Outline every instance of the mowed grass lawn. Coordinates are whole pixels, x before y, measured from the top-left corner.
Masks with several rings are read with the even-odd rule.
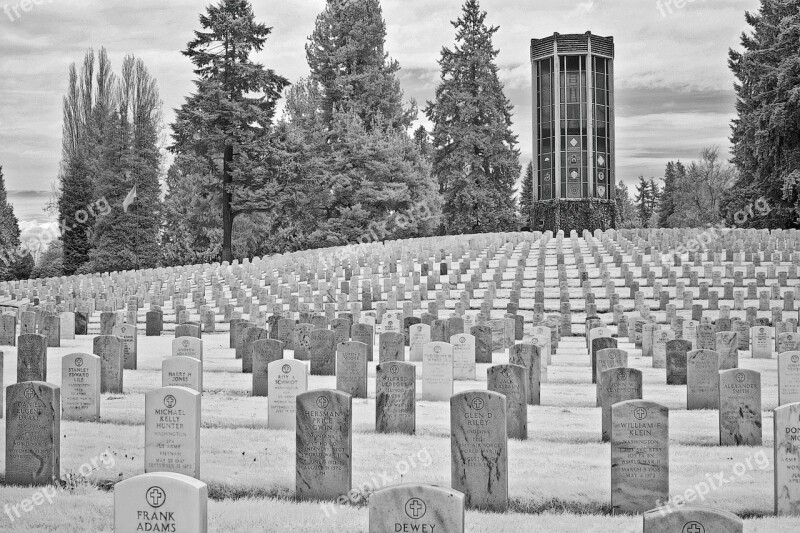
[[[549,370],[549,382],[542,386],[542,406],[529,407],[529,440],[509,443],[509,490],[512,510],[504,515],[467,512],[468,531],[537,531],[570,532],[641,531],[641,517],[610,517],[610,445],[600,442],[600,409],[593,406],[595,394],[583,338],[563,339]],[[251,375],[244,375],[225,334],[204,335],[205,368],[201,441],[201,479],[210,485],[209,524],[212,531],[367,531],[368,515],[364,500],[346,506],[294,501],[294,432],[266,430],[268,399],[250,397]],[[66,489],[23,512],[21,502],[34,499],[40,488],[0,486],[0,531],[112,531],[113,514],[113,482],[143,473],[144,421],[144,392],[161,385],[160,364],[170,354],[172,337],[139,337],[139,370],[124,372],[125,395],[103,395],[101,423],[62,422],[62,477],[71,480]],[[750,359],[743,353],[739,365],[762,372],[764,420],[763,447],[718,447],[717,411],[685,411],[686,387],[665,385],[664,370],[656,370],[624,341],[620,346],[631,353],[630,365],[644,371],[644,397],[670,407],[670,490],[674,497],[721,473],[728,481],[699,503],[727,509],[746,518],[746,531],[800,531],[800,518],[773,518],[772,410],[777,404],[776,361]],[[353,485],[368,494],[372,490],[404,481],[450,486],[449,403],[418,402],[416,437],[374,434],[374,362],[369,367],[370,400],[354,400]],[[48,382],[60,384],[61,355],[91,351],[92,336],[62,341],[63,347],[48,349]],[[15,382],[16,348],[4,347],[4,384]],[[486,387],[486,365],[478,365],[478,382],[456,382],[456,391]],[[335,378],[312,376],[309,388],[335,388]],[[113,454],[113,465],[105,466],[96,459],[106,449]],[[495,353],[495,363],[507,362],[507,356]],[[93,460],[100,466],[83,478]],[[0,438],[5,449],[5,430]],[[19,517],[10,508],[16,504]]]

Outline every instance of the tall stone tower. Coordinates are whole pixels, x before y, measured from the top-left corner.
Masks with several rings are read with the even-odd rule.
[[[615,195],[614,48],[613,37],[599,37],[588,32],[584,34],[555,34],[549,37],[531,40],[533,132],[534,203],[532,229],[558,231],[606,229],[614,227],[616,222]]]

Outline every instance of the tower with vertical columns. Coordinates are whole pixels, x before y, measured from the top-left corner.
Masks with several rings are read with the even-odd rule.
[[[600,37],[587,32],[583,34],[554,34],[549,37],[531,40],[533,130],[534,211],[531,229],[576,231],[612,228],[615,224],[614,50],[613,37]]]

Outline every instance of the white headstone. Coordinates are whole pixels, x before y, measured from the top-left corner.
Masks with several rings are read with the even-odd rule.
[[[199,392],[185,387],[163,387],[145,393],[145,472],[174,472],[198,478],[200,471],[200,434],[201,396]]]
[[[423,361],[423,346],[431,341],[431,329],[429,325],[425,324],[415,324],[410,326],[409,331],[410,357],[410,361]]]
[[[158,472],[139,475],[119,482],[114,487],[114,533],[132,533],[166,531],[178,533],[207,533],[207,504],[208,492],[206,484],[189,476],[168,472]]]
[[[268,368],[269,379],[268,384],[268,429],[283,429],[296,430],[296,396],[303,393],[307,392],[309,367],[305,362],[287,359],[281,359],[269,363]]]
[[[59,314],[60,318],[60,335],[61,339],[75,339],[75,312],[63,312]]]
[[[451,344],[442,342],[430,342],[423,346],[422,391],[422,400],[429,401],[448,401],[453,394],[453,348]]]
[[[185,387],[195,390],[202,393],[203,389],[203,366],[201,361],[193,357],[179,356],[167,358],[162,361],[162,387],[176,386]]]
[[[172,339],[172,356],[178,356],[191,357],[203,361],[203,343],[202,338],[183,336]]]
[[[460,333],[451,336],[450,343],[453,348],[453,378],[456,380],[476,380],[475,350],[475,336],[465,333]]]
[[[62,400],[62,420],[95,421],[100,418],[101,358],[95,355],[82,353],[73,353],[63,357],[62,364],[61,396]]]
[[[751,328],[751,354],[752,358],[757,359],[761,358],[768,359],[772,358],[772,353],[774,344],[772,334],[773,328],[765,326],[756,326]]]

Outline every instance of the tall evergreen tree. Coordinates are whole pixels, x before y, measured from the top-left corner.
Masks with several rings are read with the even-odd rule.
[[[284,108],[282,118],[282,122],[289,124],[303,132],[312,134],[321,129],[323,118],[321,106],[322,102],[322,90],[318,82],[310,78],[301,78],[290,86],[285,92]],[[306,142],[315,142],[310,137]]]
[[[430,235],[438,222],[440,207],[428,160],[424,155],[427,133],[418,129],[413,140],[406,132],[416,108],[404,109],[397,74],[399,65],[388,57],[384,49],[386,32],[378,0],[353,0],[348,2],[330,1],[320,15],[306,49],[312,76],[288,90],[284,123],[275,128],[274,153],[260,171],[273,177],[267,188],[277,200],[270,215],[271,241],[278,251]]]
[[[307,167],[312,180],[314,204],[309,211],[316,214],[316,219],[325,222],[311,235],[309,244],[314,247],[353,244],[358,242],[426,236],[434,232],[439,222],[439,199],[429,166],[416,143],[406,133],[375,123],[378,127],[368,128],[357,113],[334,113],[335,120],[330,131],[332,141],[330,153],[318,153]],[[368,229],[373,226],[378,226],[374,231]]]
[[[532,161],[527,165],[525,174],[523,178],[522,187],[520,197],[520,210],[523,226],[531,227],[533,214],[532,210],[533,204],[533,193],[534,183]]]
[[[675,212],[675,206],[677,185],[676,166],[674,162],[671,161],[666,164],[665,174],[663,179],[664,185],[662,194],[658,209],[658,226],[664,228],[670,227],[670,218]]]
[[[118,99],[114,122],[110,131],[101,162],[102,170],[94,191],[112,206],[105,215],[96,217],[93,230],[93,248],[89,253],[92,271],[105,271],[156,267],[160,257],[159,236],[161,217],[159,174],[161,157],[158,146],[158,139],[161,129],[161,102],[156,81],[149,73],[143,61],[128,55],[124,60],[117,86]]]
[[[7,194],[2,166],[0,166],[0,281],[10,280],[16,278],[14,265],[24,257],[20,248],[20,231],[17,218],[14,213],[13,207],[8,201]]]
[[[2,167],[0,165],[0,248],[5,252],[12,250],[20,245],[20,230],[17,218],[14,213],[13,207],[8,201],[4,175]]]
[[[797,104],[797,89],[800,84],[800,70],[797,66],[797,51],[800,47],[800,0],[762,0],[758,14],[746,13],[746,21],[752,28],[752,33],[741,37],[742,52],[731,49],[729,53],[729,65],[737,80],[735,88],[738,97],[736,106],[738,117],[732,122],[733,161],[739,172],[738,181],[725,198],[723,208],[729,215],[764,197],[771,209],[766,216],[749,218],[745,225],[756,227],[796,227],[800,225],[795,211],[800,205],[800,108]]]
[[[206,162],[200,158],[188,155],[178,155],[169,169],[166,179],[167,191],[163,202],[164,224],[161,246],[161,259],[163,264],[171,266],[214,262],[221,256],[222,240],[220,179],[208,170]],[[251,257],[273,251],[268,247],[271,236],[264,220],[251,220],[264,215],[236,216],[232,244],[234,257]]]
[[[286,79],[253,60],[252,56],[262,51],[272,28],[257,22],[249,0],[221,0],[217,5],[208,6],[205,14],[200,16],[200,23],[204,31],[198,31],[183,53],[194,63],[197,89],[177,112],[173,126],[174,152],[203,158],[207,163],[209,172],[221,177],[222,236],[222,261],[233,261],[233,225],[236,215],[246,210],[252,212],[261,210],[251,202],[261,187],[252,181],[251,156],[269,138],[277,100],[288,83]],[[247,189],[251,201],[249,205],[236,204],[236,194],[242,188]],[[218,164],[221,159],[221,172]]]
[[[658,209],[662,194],[657,182],[656,182],[655,178],[651,177],[648,184],[649,188],[648,209],[649,217],[647,221],[647,227],[658,227]]]
[[[461,15],[452,25],[456,28],[456,43],[453,49],[443,48],[439,62],[442,80],[436,91],[436,101],[428,103],[425,113],[433,123],[434,173],[445,201],[444,208],[446,231],[456,234],[502,231],[515,227],[515,203],[512,196],[514,186],[520,173],[519,152],[516,147],[517,137],[511,132],[511,118],[512,106],[505,96],[495,61],[499,52],[491,43],[499,27],[486,25],[486,12],[481,10],[477,0],[466,0]]]
[[[638,216],[643,227],[647,227],[652,213],[651,209],[652,203],[652,191],[649,180],[645,180],[644,176],[639,176],[639,180],[636,186],[636,194],[634,198],[634,202],[636,206]]]
[[[93,50],[86,52],[80,72],[74,63],[70,65],[68,89],[63,101],[62,149],[57,202],[63,248],[63,268],[66,275],[74,274],[77,269],[88,262],[92,244],[90,238],[95,221],[94,217],[83,217],[81,212],[86,212],[87,205],[99,199],[91,195],[102,184],[100,178],[102,153],[109,140],[109,134],[113,123],[116,104],[116,80],[105,49],[101,48],[96,59]]]
[[[325,124],[330,127],[334,120],[334,111],[355,112],[368,129],[372,128],[376,119],[381,116],[381,124],[387,127],[404,129],[409,126],[416,112],[415,106],[404,110],[402,100],[403,96],[397,75],[400,67],[397,61],[390,59],[385,50],[386,29],[379,0],[328,0],[325,9],[318,15],[314,30],[305,49],[312,79],[320,85],[322,93],[321,105]]]
[[[421,124],[414,132],[414,140],[419,149],[422,156],[430,163],[432,163],[433,150],[429,133]]]

